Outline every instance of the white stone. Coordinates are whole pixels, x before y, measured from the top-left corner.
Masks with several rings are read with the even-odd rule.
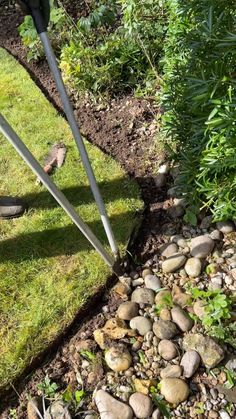
[[[135,393],[134,393],[130,396],[129,403],[132,408],[136,418],[141,419],[146,419],[152,415],[153,409],[152,405],[152,401],[149,396],[137,392]]]
[[[145,317],[141,316],[138,316],[131,319],[130,324],[131,329],[135,330],[139,331],[138,332],[141,336],[145,336],[148,332],[152,330],[152,324],[151,320]]]
[[[194,278],[199,276],[201,272],[202,267],[202,263],[201,263],[200,259],[193,257],[191,258],[189,258],[186,263],[184,268],[186,272],[189,277],[193,277]]]
[[[181,361],[180,365],[183,367],[183,376],[187,378],[188,378],[192,377],[197,370],[200,364],[200,360],[201,360],[199,355],[196,351],[192,350],[190,350],[185,353],[182,358]]]
[[[235,226],[233,222],[231,221],[224,221],[220,222],[217,222],[216,225],[217,229],[223,233],[223,234],[227,234],[231,232],[235,231]]]
[[[98,409],[100,415],[100,419],[132,419],[133,417],[133,412],[130,406],[127,405],[117,400],[103,390],[98,390],[95,395],[95,402]]]
[[[192,239],[191,238],[190,246],[191,254],[192,256],[200,259],[205,258],[211,253],[214,247],[214,241],[207,235],[203,235],[201,236],[196,237]]]

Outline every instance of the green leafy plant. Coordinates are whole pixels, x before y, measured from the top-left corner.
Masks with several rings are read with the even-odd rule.
[[[211,210],[215,220],[233,219],[236,215],[236,174],[235,170],[236,162],[235,149],[236,127],[235,123],[236,111],[236,76],[234,63],[236,55],[235,14],[235,4],[233,0],[229,0],[226,5],[224,0],[191,0],[187,2],[180,0],[170,0],[166,2],[169,21],[164,49],[165,53],[163,61],[164,69],[164,82],[162,86],[162,101],[164,109],[163,124],[167,136],[171,136],[177,146],[174,155],[180,164],[180,174],[177,180],[178,192],[184,196],[187,202],[186,221],[196,225],[196,217],[200,208],[207,208]]]
[[[49,36],[54,50],[57,54],[59,54],[61,46],[68,40],[69,36],[69,23],[66,15],[63,9],[55,6],[54,2],[52,1],[49,3],[51,4],[50,19],[48,29]],[[44,57],[44,50],[34,25],[32,17],[27,15],[24,19],[22,24],[18,28],[19,33],[24,45],[26,46],[28,51],[27,56],[27,60],[38,60]]]
[[[57,389],[58,391],[58,386],[55,382],[51,382],[51,381],[48,375],[46,375],[43,381],[37,385],[38,390],[39,390],[42,395],[49,399],[53,399],[55,396]]]
[[[153,402],[158,409],[159,409],[164,418],[170,418],[171,416],[171,412],[169,407],[164,400],[163,396],[161,396],[158,392],[158,386],[156,387],[152,386],[150,387],[150,391],[152,398]]]
[[[159,304],[155,306],[155,310],[158,316],[163,308],[167,308],[169,309],[173,308],[174,302],[173,304],[173,299],[171,294],[170,292],[163,295]],[[161,288],[163,289],[159,289],[158,292],[167,290],[165,289],[167,288]]]
[[[80,408],[83,402],[84,398],[86,394],[84,390],[77,390],[73,391],[69,385],[64,392],[62,394],[62,400],[66,403],[72,406],[72,407],[75,411],[79,408]]]
[[[233,302],[231,298],[223,293],[222,290],[210,290],[204,291],[197,288],[189,288],[188,290],[191,294],[194,300],[199,300],[203,302],[204,310],[204,314],[200,319],[195,316],[194,318],[201,322],[205,329],[208,334],[221,340],[232,345],[234,347],[236,347],[236,323],[230,321]]]
[[[235,386],[236,376],[236,372],[234,371],[232,371],[226,368],[223,368],[223,370],[226,374],[227,379],[224,384],[224,386],[228,389],[230,389]]]
[[[202,323],[205,327],[210,328],[213,326],[218,325],[223,321],[227,319],[230,319],[231,315],[231,310],[232,304],[231,299],[224,294],[221,290],[210,290],[204,291],[197,288],[192,288],[191,293],[194,300],[198,299],[204,302],[204,310],[205,314],[202,319]]]
[[[140,363],[142,363],[144,366],[148,361],[144,352],[145,351],[139,350],[137,353],[139,357]]]
[[[87,360],[90,361],[94,362],[96,359],[96,355],[92,352],[88,350],[81,350],[80,353],[81,356]]]
[[[204,403],[202,402],[198,402],[194,404],[194,411],[196,415],[201,415],[205,413]]]
[[[65,45],[62,51],[60,65],[65,80],[73,90],[83,94],[88,93],[94,97],[99,96],[107,96],[116,93],[134,89],[139,95],[146,94],[155,94],[154,87],[160,82],[157,69],[163,46],[162,42],[165,32],[165,16],[163,9],[162,2],[148,0],[142,1],[124,0],[104,2],[100,0],[87,16],[79,19],[77,23],[77,29],[73,31],[73,35],[68,45]]]

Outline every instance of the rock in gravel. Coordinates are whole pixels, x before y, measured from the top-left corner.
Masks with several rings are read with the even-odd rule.
[[[135,332],[127,328],[125,321],[121,319],[117,318],[108,319],[104,327],[100,329],[96,329],[93,334],[94,334],[94,338],[97,343],[100,347],[102,349],[104,349],[110,345],[110,340],[118,340],[124,338],[126,335],[131,336],[135,336]]]
[[[118,283],[113,287],[113,291],[122,297],[125,296],[129,295],[131,292],[131,287],[126,283],[124,283],[120,281],[118,281]]]
[[[44,414],[44,419],[71,419],[71,416],[67,407],[62,400],[58,400],[53,402],[52,403],[46,411],[45,416]]]
[[[189,277],[193,277],[194,278],[199,276],[201,272],[202,267],[202,263],[201,263],[200,259],[193,257],[194,258],[189,258],[186,263],[184,268],[186,272]]]
[[[117,314],[118,317],[123,320],[131,320],[132,318],[137,316],[139,311],[139,306],[136,302],[128,301],[123,303],[118,307]]]
[[[178,334],[179,332],[176,326],[173,322],[169,321],[165,321],[160,319],[153,323],[153,331],[158,338],[161,339],[166,339],[168,340],[172,338]]]
[[[155,184],[158,189],[163,188],[165,186],[166,182],[166,178],[165,174],[161,173],[158,173],[154,179]]]
[[[162,286],[160,279],[155,275],[146,275],[144,280],[146,288],[150,289],[155,291],[161,288]]]
[[[229,358],[225,365],[225,367],[229,370],[236,371],[236,355],[231,355],[230,360]]]
[[[142,272],[142,278],[144,278],[145,280],[146,275],[153,275],[153,271],[149,268],[145,268]]]
[[[134,290],[131,296],[131,301],[140,304],[144,304],[153,305],[155,300],[155,294],[153,290],[145,288],[138,288]]]
[[[194,323],[193,321],[187,313],[180,307],[176,307],[178,306],[171,308],[171,312],[172,320],[175,324],[176,323],[180,330],[181,330],[184,332],[188,331],[192,328]]]
[[[28,401],[27,406],[27,418],[30,419],[39,419],[39,415],[37,413],[38,410],[42,416],[43,414],[43,410],[42,401],[40,397],[33,397],[32,399]]]
[[[165,260],[162,264],[162,268],[163,272],[167,273],[171,273],[176,271],[185,264],[186,258],[185,256],[179,253],[178,253],[174,255],[173,255]]]
[[[200,334],[189,334],[184,337],[183,342],[183,347],[186,351],[190,350],[194,350],[198,352],[201,358],[204,365],[208,368],[213,368],[217,365],[223,360],[224,356],[224,352],[221,346],[215,341],[211,338],[207,336]]]
[[[141,393],[147,395],[148,395],[150,386],[152,385],[156,385],[156,381],[154,380],[147,380],[135,378],[133,382],[134,386],[136,392]]]
[[[220,416],[221,419],[230,419],[230,415],[225,411],[224,412],[223,410],[219,412]]]
[[[183,376],[187,378],[188,378],[192,377],[197,370],[200,364],[201,359],[200,358],[199,354],[195,351],[193,350],[189,350],[191,351],[187,351],[183,356],[180,364],[183,368]]]
[[[218,392],[222,394],[224,394],[226,400],[230,403],[236,403],[236,386],[235,386],[230,389],[229,389],[224,385],[218,385],[217,388]]]
[[[201,319],[205,316],[206,312],[206,304],[205,302],[201,300],[197,300],[193,305],[193,310],[195,315],[199,317]]]
[[[152,330],[152,324],[151,320],[145,317],[141,316],[138,316],[131,319],[130,324],[131,329],[136,330],[141,336],[145,336],[146,334],[147,333]]]
[[[162,415],[161,417],[161,413],[159,409],[157,408],[156,408],[153,413],[152,415],[152,419],[161,419]]]
[[[124,371],[128,369],[130,366],[132,362],[132,358],[129,352],[126,348],[122,347],[111,347],[106,351],[105,356],[105,360],[109,368],[116,372]]]
[[[173,297],[173,302],[183,308],[188,306],[191,305],[192,299],[191,295],[181,292],[177,294],[174,294]]]
[[[136,392],[131,395],[129,399],[129,403],[132,408],[136,418],[141,419],[145,419],[151,416],[153,411],[152,402],[152,400],[148,396],[141,393]]]
[[[161,246],[159,250],[160,250],[162,256],[166,258],[167,258],[178,252],[178,248],[177,244],[173,243],[169,243]]]
[[[170,365],[172,364],[168,365],[160,372],[160,376],[162,379],[167,378],[179,378],[182,374],[182,367],[179,365]]]
[[[223,234],[218,230],[214,230],[210,233],[210,237],[213,239],[211,240],[218,241],[222,240],[223,236]]]
[[[169,361],[173,359],[178,355],[178,351],[177,348],[173,342],[169,340],[163,339],[165,340],[161,340],[158,346],[158,351],[161,357],[166,360]]]
[[[166,378],[161,380],[160,384],[161,390],[161,394],[165,397],[166,401],[172,404],[179,405],[177,404],[181,403],[187,399],[189,395],[189,388],[185,381],[182,380],[178,378]]]
[[[224,234],[227,234],[232,232],[235,231],[235,226],[233,222],[231,221],[223,221],[221,222],[217,222],[216,225],[217,229]]]
[[[114,398],[105,391],[100,389],[96,392],[95,397],[95,402],[99,412],[100,416],[101,419],[132,419],[133,417],[133,412],[130,406],[126,405],[126,404],[119,401]]]
[[[160,319],[167,321],[171,321],[171,314],[169,309],[167,308],[162,308],[160,311],[160,316],[159,314]]]
[[[214,241],[207,235],[202,235],[191,239],[190,246],[191,254],[192,256],[200,259],[205,258],[211,253],[214,247]]]
[[[157,305],[164,305],[165,302],[168,298],[168,301],[172,299],[171,291],[169,290],[162,290],[164,291],[160,291],[156,294],[155,299],[156,306]]]

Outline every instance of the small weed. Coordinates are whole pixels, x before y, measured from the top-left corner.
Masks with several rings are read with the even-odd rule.
[[[58,386],[55,382],[51,382],[51,381],[48,375],[46,375],[43,381],[37,385],[38,390],[39,390],[42,395],[49,399],[53,399],[55,396],[57,389],[58,391]]]
[[[231,316],[231,312],[233,303],[230,297],[226,296],[221,290],[208,290],[204,291],[197,288],[192,288],[188,287],[188,290],[191,294],[194,300],[199,300],[203,301],[205,309],[205,315],[200,319],[195,315],[193,316],[194,320],[199,320],[205,328],[207,334],[228,343],[234,347],[236,344],[235,340],[236,328],[236,322],[229,323]]]
[[[173,308],[173,299],[171,293],[167,293],[163,295],[159,304],[155,306],[155,310],[158,316],[163,308],[167,308],[169,309]],[[163,289],[159,289],[158,292],[167,290],[165,289],[167,288],[161,288]]]
[[[10,409],[8,413],[8,418],[11,419],[18,419],[18,416],[17,411],[14,407],[13,409]]]
[[[236,378],[236,372],[226,369],[228,368],[223,368],[224,373],[225,372],[227,379],[225,383],[224,382],[224,387],[227,387],[225,388],[230,389],[235,386]]]
[[[88,361],[91,361],[92,362],[96,360],[96,355],[90,351],[86,350],[82,350],[78,353],[80,353],[80,355]]]
[[[86,393],[85,392],[82,388],[82,390],[78,390],[72,391],[71,387],[69,385],[64,392],[62,394],[62,400],[67,403],[70,404],[75,411],[79,408],[81,407],[84,398]]]
[[[159,386],[155,387],[154,386],[150,387],[150,392],[152,397],[153,403],[154,403],[156,407],[158,407],[163,417],[169,419],[171,416],[171,412],[169,407],[166,403],[163,398],[158,392]]]
[[[198,402],[194,404],[194,411],[196,415],[201,415],[205,413],[204,403],[202,402]]]
[[[144,352],[145,351],[139,350],[137,353],[139,357],[140,363],[142,363],[144,366],[148,361]]]

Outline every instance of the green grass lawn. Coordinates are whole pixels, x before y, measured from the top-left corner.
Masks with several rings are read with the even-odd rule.
[[[29,212],[21,218],[8,221],[0,220],[0,390],[9,385],[22,371],[33,358],[43,349],[70,323],[81,306],[105,283],[110,272],[103,261],[43,186],[37,185],[35,176],[17,154],[4,137],[0,135],[0,195],[15,195],[25,198],[29,205]],[[77,150],[66,122],[56,111],[36,86],[22,66],[6,52],[0,48],[0,110],[37,159],[43,164],[45,156],[54,142],[63,141],[67,147],[67,157],[63,167],[55,171],[52,177],[94,232],[107,247],[107,243],[96,207]],[[94,146],[86,142],[88,152],[120,249],[124,250],[135,220],[134,213],[143,206],[139,197],[137,185],[129,179],[117,163]]]

